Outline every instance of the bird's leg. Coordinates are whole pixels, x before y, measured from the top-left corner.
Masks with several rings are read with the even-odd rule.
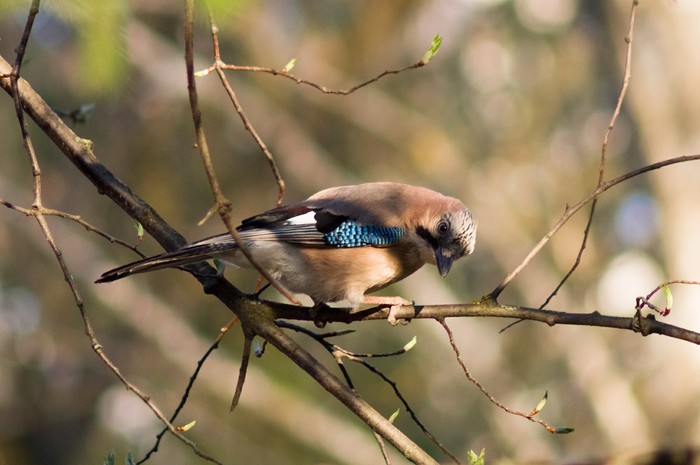
[[[413,302],[398,296],[365,296],[363,298],[363,303],[368,304],[390,306],[389,314],[387,320],[392,326],[397,324],[397,320],[396,316],[401,306],[408,305],[413,305]]]

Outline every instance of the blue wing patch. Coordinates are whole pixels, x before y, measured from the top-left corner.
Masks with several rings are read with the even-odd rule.
[[[397,226],[391,227],[359,225],[354,221],[350,220],[346,220],[333,230],[324,234],[323,239],[326,244],[338,247],[346,248],[368,246],[386,246],[394,244],[405,234],[405,230]]]

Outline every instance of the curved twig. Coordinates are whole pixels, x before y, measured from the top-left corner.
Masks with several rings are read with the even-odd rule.
[[[496,299],[510,282],[528,265],[531,260],[561,228],[567,223],[570,218],[585,206],[597,198],[606,191],[629,179],[670,165],[700,160],[700,155],[696,154],[676,157],[650,164],[626,173],[601,184],[590,194],[573,206],[567,206],[564,212],[559,219],[546,235],[536,244],[526,257],[489,295],[490,298]]]

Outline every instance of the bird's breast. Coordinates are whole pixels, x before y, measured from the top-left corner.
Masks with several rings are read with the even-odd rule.
[[[317,248],[304,248],[289,244],[277,244],[266,247],[251,247],[254,258],[292,292],[307,294],[316,302],[334,302],[347,299],[354,305],[361,302],[365,293],[378,290],[409,275],[422,266],[424,262],[414,248],[399,245],[390,247]]]

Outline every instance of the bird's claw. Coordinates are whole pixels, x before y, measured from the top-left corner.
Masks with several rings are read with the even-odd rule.
[[[399,321],[397,316],[402,306],[413,306],[413,302],[398,296],[391,297],[377,296],[364,296],[364,303],[370,304],[374,304],[382,306],[389,306],[389,311],[387,319],[390,325],[395,326]]]
[[[320,328],[324,328],[327,324],[327,322],[322,314],[324,310],[331,308],[326,304],[322,302],[317,302],[309,309],[309,314],[316,327]]]

